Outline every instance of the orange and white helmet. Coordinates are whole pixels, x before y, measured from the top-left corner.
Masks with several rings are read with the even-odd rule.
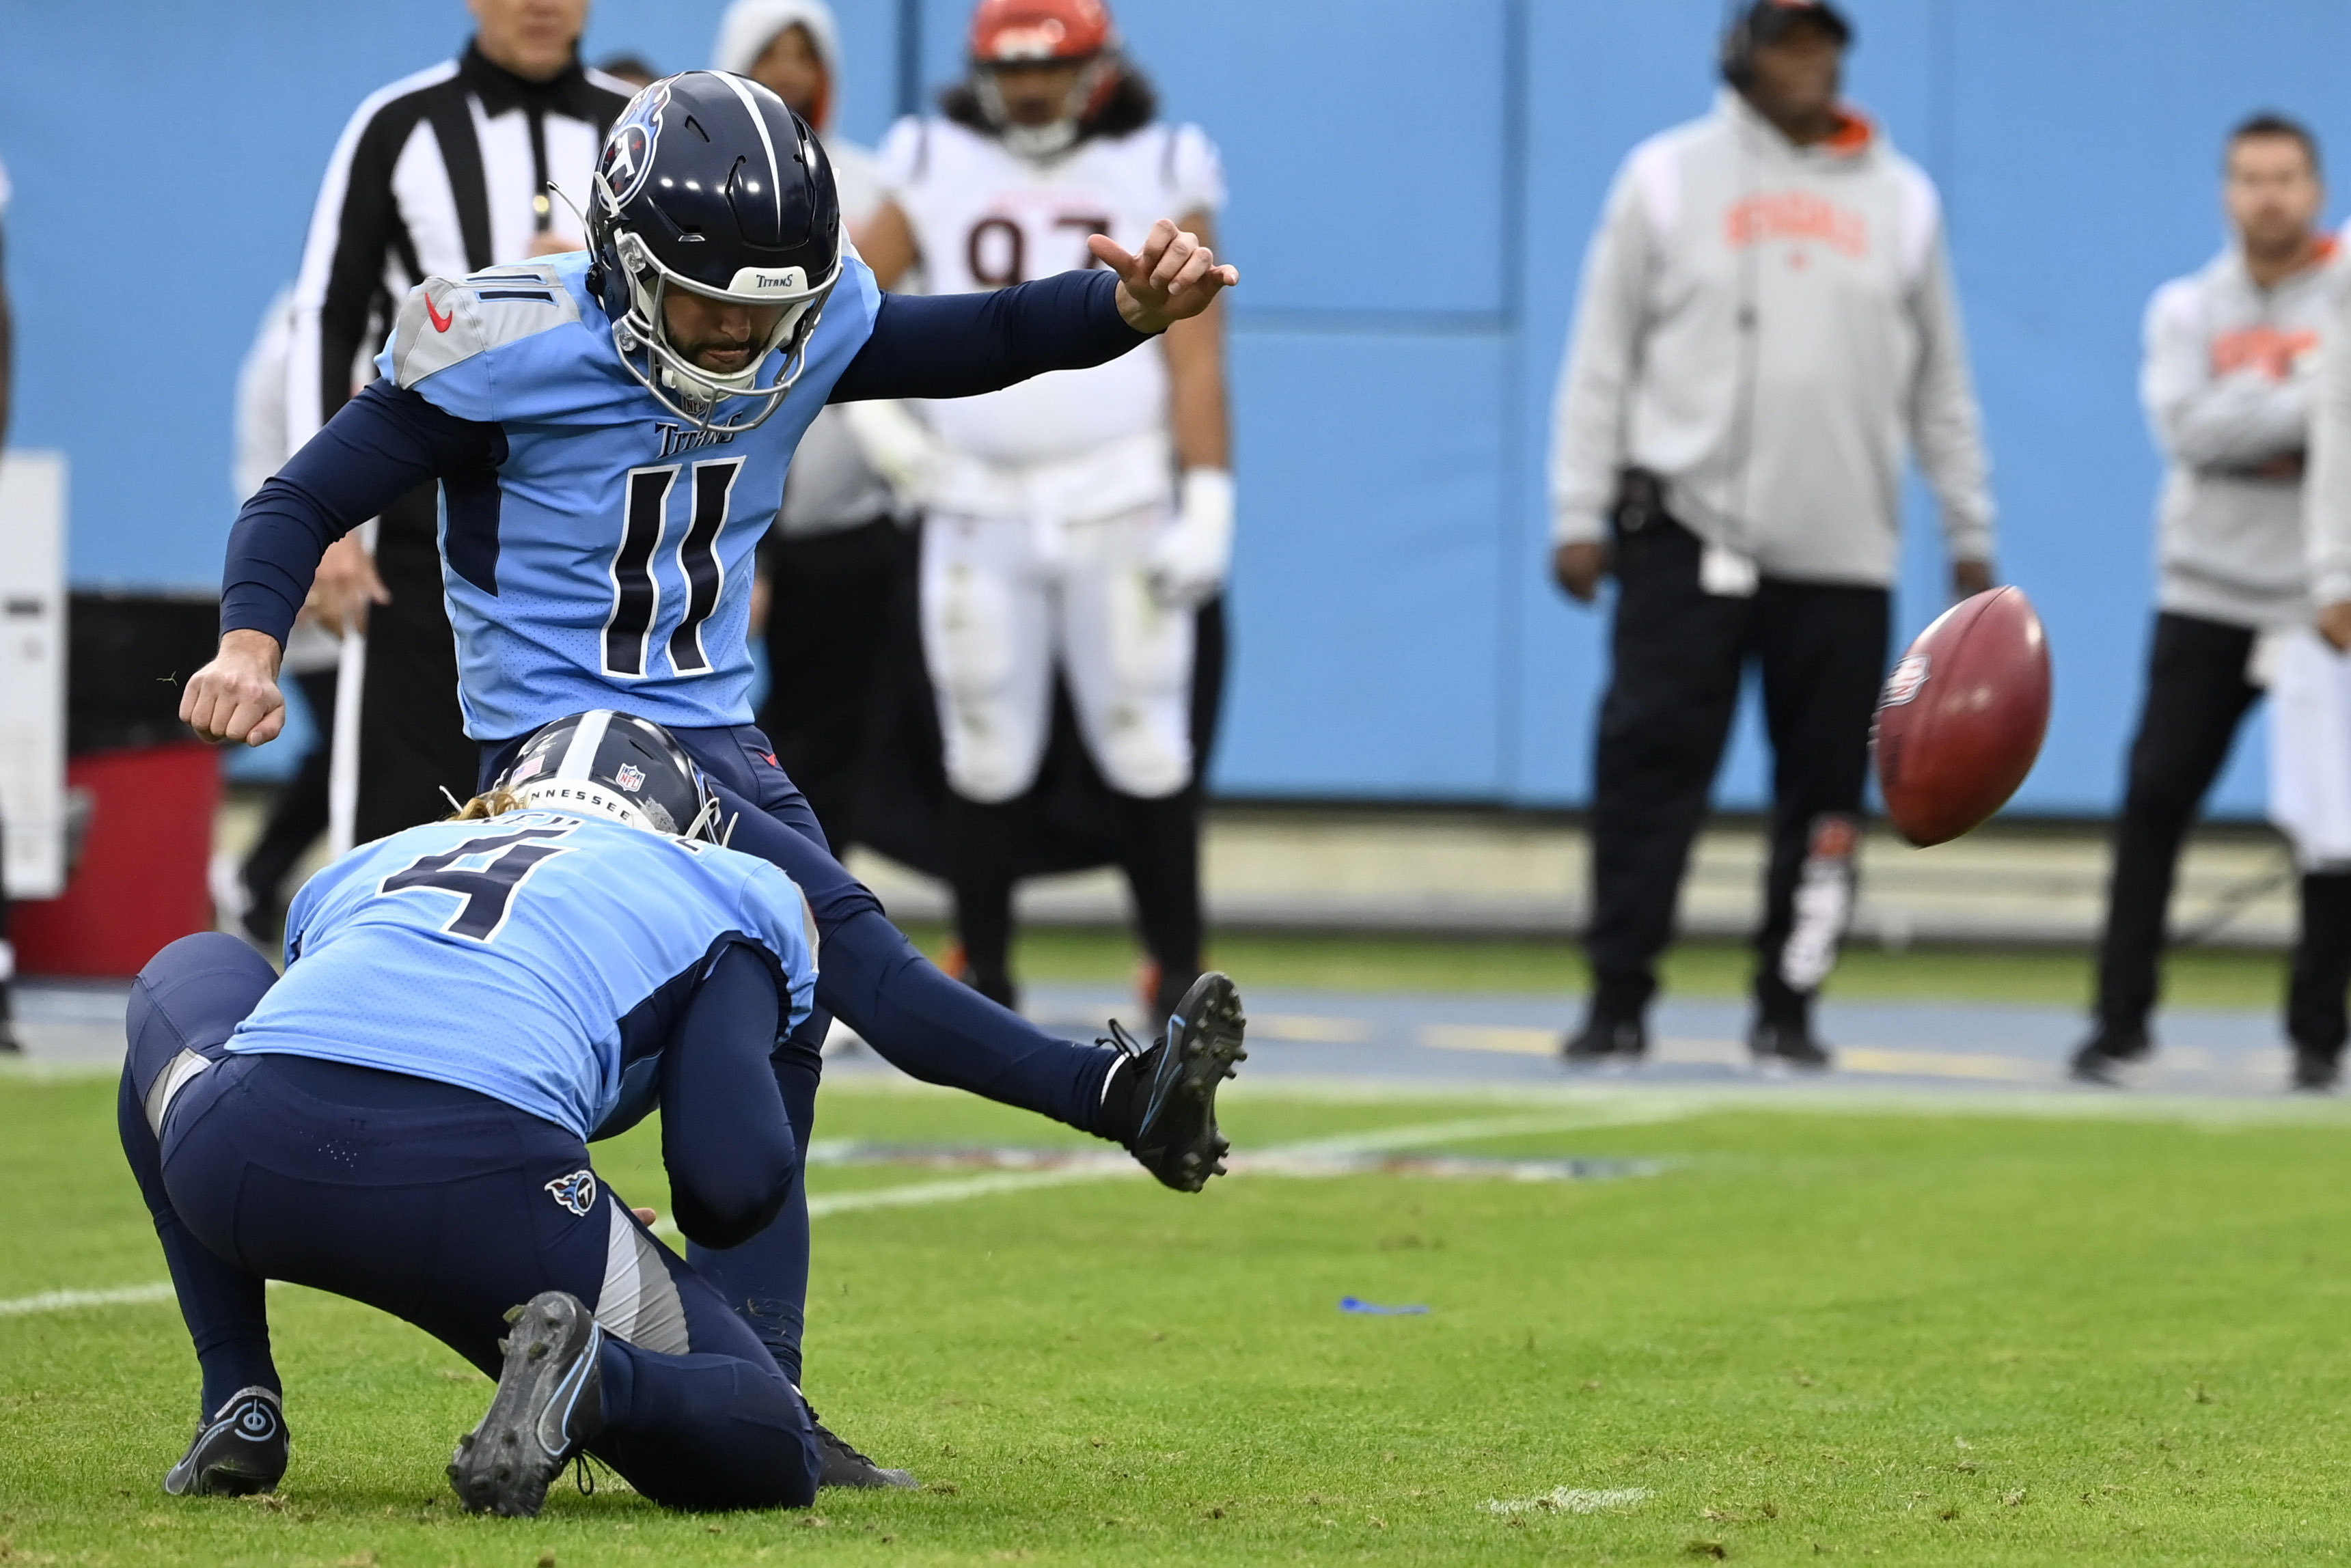
[[[979,0],[972,16],[968,42],[974,89],[982,110],[1010,151],[1026,157],[1050,158],[1077,142],[1085,119],[1101,109],[1115,88],[1119,76],[1116,31],[1107,7],[1099,0]],[[1084,67],[1071,89],[1062,114],[1044,125],[1019,125],[1011,121],[995,76],[1002,68],[1062,62],[1081,63]]]

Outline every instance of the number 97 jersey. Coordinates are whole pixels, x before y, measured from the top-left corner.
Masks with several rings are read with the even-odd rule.
[[[1198,126],[1154,123],[1125,134],[1092,136],[1054,159],[1030,160],[1013,154],[997,138],[952,120],[906,119],[893,128],[878,154],[882,181],[913,229],[928,291],[938,294],[986,291],[1098,265],[1086,246],[1088,235],[1102,232],[1130,252],[1138,250],[1155,220],[1218,211],[1226,196],[1217,150]],[[1092,369],[1050,372],[1004,390],[971,398],[920,403],[925,423],[956,450],[998,463],[1028,464],[1073,457],[1136,434],[1165,434],[1169,417],[1165,356],[1154,350],[1126,355]]]

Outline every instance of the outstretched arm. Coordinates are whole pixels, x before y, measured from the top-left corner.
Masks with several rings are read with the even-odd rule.
[[[264,744],[283,728],[283,704],[275,680],[284,642],[301,607],[320,559],[330,544],[421,483],[504,459],[504,436],[496,425],[456,419],[416,394],[379,380],[352,399],[245,505],[232,531],[223,583],[220,652],[188,682],[179,716],[206,739]]]
[[[1224,288],[1238,282],[1236,268],[1217,263],[1208,248],[1168,220],[1160,220],[1138,253],[1130,254],[1102,235],[1090,237],[1089,246],[1104,268],[1062,274],[989,293],[916,297],[884,295],[871,336],[836,383],[829,401],[842,402],[885,398],[967,396],[990,392],[1052,370],[1088,368],[1114,359],[1171,326],[1206,311]]]

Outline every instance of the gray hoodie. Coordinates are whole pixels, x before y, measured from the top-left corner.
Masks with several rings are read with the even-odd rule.
[[[2170,463],[2158,510],[2159,601],[2163,609],[2230,624],[2257,628],[2297,624],[2308,618],[2303,468],[2322,330],[2327,328],[2340,270],[2332,245],[2320,263],[2295,272],[2266,290],[2256,286],[2233,246],[2197,274],[2168,283],[2156,292],[2147,310],[2141,396],[2157,442]]]
[[[1712,114],[1644,141],[1621,167],[1586,257],[1577,315],[1555,404],[1552,482],[1554,542],[1602,539],[1621,469],[1636,465],[1664,479],[1667,509],[1706,540],[1751,558],[1764,575],[1797,580],[1889,585],[1899,551],[1899,487],[1907,440],[1939,497],[1949,550],[1958,559],[1990,559],[1994,539],[1985,459],[1933,184],[1857,115],[1830,141],[1799,148],[1728,90]]]

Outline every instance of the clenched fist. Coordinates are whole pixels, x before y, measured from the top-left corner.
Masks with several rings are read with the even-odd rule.
[[[277,737],[285,725],[284,702],[277,679],[282,650],[277,641],[256,630],[236,630],[225,634],[214,658],[191,677],[182,695],[178,716],[209,741],[237,741],[256,747]]]

